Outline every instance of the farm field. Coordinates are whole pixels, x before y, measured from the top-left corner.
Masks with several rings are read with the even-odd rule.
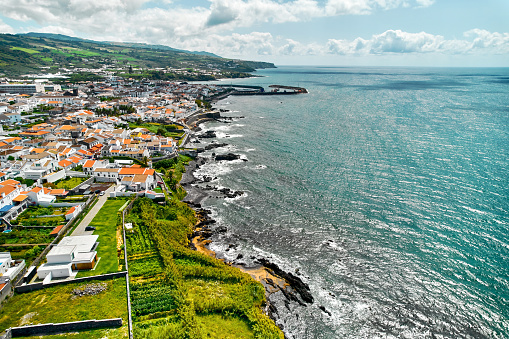
[[[128,222],[133,222],[133,232],[127,234],[127,247],[130,277],[132,309],[134,324],[134,334],[136,338],[283,338],[283,334],[267,316],[262,313],[261,308],[265,301],[264,287],[248,275],[216,259],[191,250],[188,246],[188,238],[196,221],[193,211],[185,204],[173,197],[165,206],[158,205],[145,198],[137,199],[128,217]]]

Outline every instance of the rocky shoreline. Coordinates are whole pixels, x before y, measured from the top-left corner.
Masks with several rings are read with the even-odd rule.
[[[232,261],[226,261],[221,254],[210,250],[209,246],[214,236],[226,233],[228,229],[224,226],[218,226],[215,220],[211,218],[211,211],[203,208],[201,204],[206,199],[234,198],[243,195],[242,191],[235,191],[228,188],[219,188],[208,184],[203,187],[199,187],[195,184],[203,185],[215,179],[215,178],[206,177],[199,179],[194,176],[194,172],[208,161],[219,161],[217,155],[210,160],[198,157],[187,165],[181,183],[188,193],[183,201],[196,211],[198,221],[190,238],[190,247],[204,254],[223,260],[227,264],[237,268],[250,275],[265,287],[267,303],[265,311],[277,325],[280,310],[271,301],[272,296],[279,292],[285,297],[284,306],[290,311],[292,302],[302,306],[313,304],[314,300],[309,287],[298,275],[298,271],[294,274],[283,270],[274,263],[265,258],[253,257],[249,258],[255,265],[248,265],[242,261],[243,257],[241,253]],[[237,244],[229,244],[227,249],[236,248]],[[330,313],[322,306],[318,306],[322,311],[328,314]],[[209,146],[216,145],[221,148],[227,144],[210,144]],[[235,160],[239,158],[230,156],[231,160]],[[283,326],[279,325],[283,331]]]

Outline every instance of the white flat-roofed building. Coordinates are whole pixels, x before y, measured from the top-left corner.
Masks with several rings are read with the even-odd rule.
[[[40,83],[36,83],[32,84],[0,84],[0,92],[9,93],[29,94],[33,93],[42,92],[40,93],[45,92],[44,84]]]
[[[76,246],[67,246],[63,245],[63,246],[59,244],[51,249],[48,253],[46,257],[47,259],[47,263],[50,264],[62,263],[71,262],[74,258],[75,254],[74,253],[76,250]]]
[[[38,268],[37,273],[39,279],[43,279],[47,277],[50,273],[52,278],[64,278],[72,276],[72,263],[57,263],[51,264],[47,263],[42,265]]]
[[[93,269],[97,261],[97,253],[95,250],[98,245],[98,235],[86,235],[82,236],[72,236],[64,237],[60,242],[60,243],[51,249],[46,256],[47,262],[39,267],[37,271],[38,278],[44,279],[51,273],[51,278],[64,277],[70,277],[73,270],[78,270]]]

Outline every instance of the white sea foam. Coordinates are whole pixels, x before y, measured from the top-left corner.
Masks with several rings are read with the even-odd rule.
[[[216,132],[217,139],[222,139],[239,138],[244,136],[241,134],[229,134],[222,132]]]
[[[216,162],[208,163],[204,165],[194,172],[195,177],[199,177],[203,178],[203,176],[214,176],[222,175],[232,172],[232,167],[228,166],[228,162],[224,161],[220,161],[222,162]]]

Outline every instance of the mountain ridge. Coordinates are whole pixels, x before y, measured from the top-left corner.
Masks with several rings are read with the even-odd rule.
[[[28,33],[26,34],[0,34],[0,74],[11,76],[26,74],[67,72],[73,69],[132,69],[136,71],[162,69],[189,69],[189,73],[195,70],[217,72],[226,77],[244,77],[257,69],[266,68],[276,68],[273,63],[242,60],[224,58],[204,52],[192,52],[175,49],[168,46],[137,43],[104,42],[90,40],[58,34],[46,33]]]
[[[69,36],[61,34],[53,33],[48,33],[31,32],[27,33],[18,33],[14,35],[47,38],[66,41],[78,41],[91,42],[99,44],[106,44],[111,45],[147,48],[157,49],[168,50],[179,52],[189,53],[199,55],[206,55],[214,57],[222,58],[222,57],[210,52],[202,51],[191,51],[179,49],[174,48],[169,46],[157,44],[152,44],[132,42],[125,42],[103,41],[99,41],[95,40]]]

